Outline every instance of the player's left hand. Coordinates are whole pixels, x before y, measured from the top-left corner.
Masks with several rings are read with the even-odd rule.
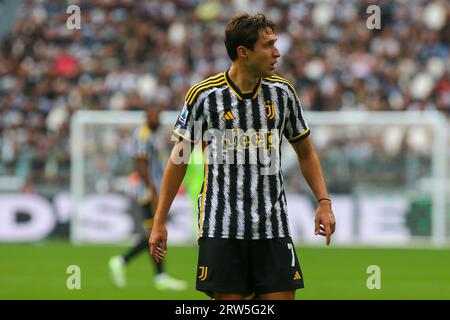
[[[331,236],[335,231],[335,224],[336,226],[335,218],[331,206],[331,202],[327,201],[321,201],[316,211],[315,222],[315,235],[320,235],[326,237],[326,245],[329,245],[331,241]]]

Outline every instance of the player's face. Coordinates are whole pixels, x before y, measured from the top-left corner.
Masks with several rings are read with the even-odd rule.
[[[158,128],[160,123],[159,118],[159,112],[155,110],[149,109],[151,110],[147,111],[147,123],[149,127],[153,130],[155,130]]]
[[[268,28],[268,29],[261,31],[258,39],[254,46],[254,50],[248,50],[248,66],[251,72],[253,72],[256,76],[261,77],[266,77],[270,76],[274,74],[275,66],[277,60],[280,56],[280,53],[278,49],[275,45],[277,39],[275,34],[272,30]]]

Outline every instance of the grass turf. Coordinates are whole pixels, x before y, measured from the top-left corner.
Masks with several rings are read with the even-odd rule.
[[[107,265],[109,258],[126,250],[126,246],[108,246],[92,245],[74,246],[62,241],[49,241],[37,244],[0,244],[0,299],[114,299],[187,300],[208,299],[206,295],[195,290],[197,247],[169,247],[167,261],[167,270],[170,274],[187,281],[189,285],[187,290],[180,292],[162,292],[155,289],[152,282],[153,267],[150,263],[148,254],[143,253],[127,267],[127,287],[123,289],[116,288],[111,280]],[[418,249],[374,248],[304,247],[297,245],[297,251],[304,275],[305,289],[297,291],[296,299],[450,299],[450,249]],[[68,290],[65,284],[70,275],[66,271],[69,265],[78,265],[81,270],[81,290]],[[369,275],[366,268],[370,265],[378,265],[381,269],[381,290],[369,290],[366,285]]]

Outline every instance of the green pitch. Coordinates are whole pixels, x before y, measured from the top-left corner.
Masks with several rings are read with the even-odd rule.
[[[147,255],[143,254],[130,264],[127,270],[128,287],[120,290],[114,286],[109,274],[107,263],[111,256],[121,253],[126,247],[89,245],[73,246],[65,242],[51,241],[38,244],[0,244],[0,299],[194,299],[207,299],[207,296],[195,290],[197,247],[169,247],[167,269],[170,274],[189,282],[188,290],[180,292],[161,292],[154,289],[152,282],[153,268]],[[429,249],[389,249],[305,247],[297,246],[297,250],[304,275],[305,289],[297,291],[297,299],[450,299],[450,249],[435,250]],[[366,281],[371,275],[366,272],[369,265],[378,265],[381,271],[381,289],[368,290]],[[71,275],[65,272],[70,265],[80,266],[81,274],[80,279],[81,289],[67,290],[66,281]]]

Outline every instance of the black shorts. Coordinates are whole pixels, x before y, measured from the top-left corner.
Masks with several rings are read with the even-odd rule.
[[[282,238],[255,240],[246,240],[211,238],[202,238],[198,239],[199,251],[198,266],[196,284],[196,289],[206,293],[210,296],[214,293],[235,293],[247,296],[275,292],[280,292],[296,290],[304,287],[303,277],[291,237]]]

